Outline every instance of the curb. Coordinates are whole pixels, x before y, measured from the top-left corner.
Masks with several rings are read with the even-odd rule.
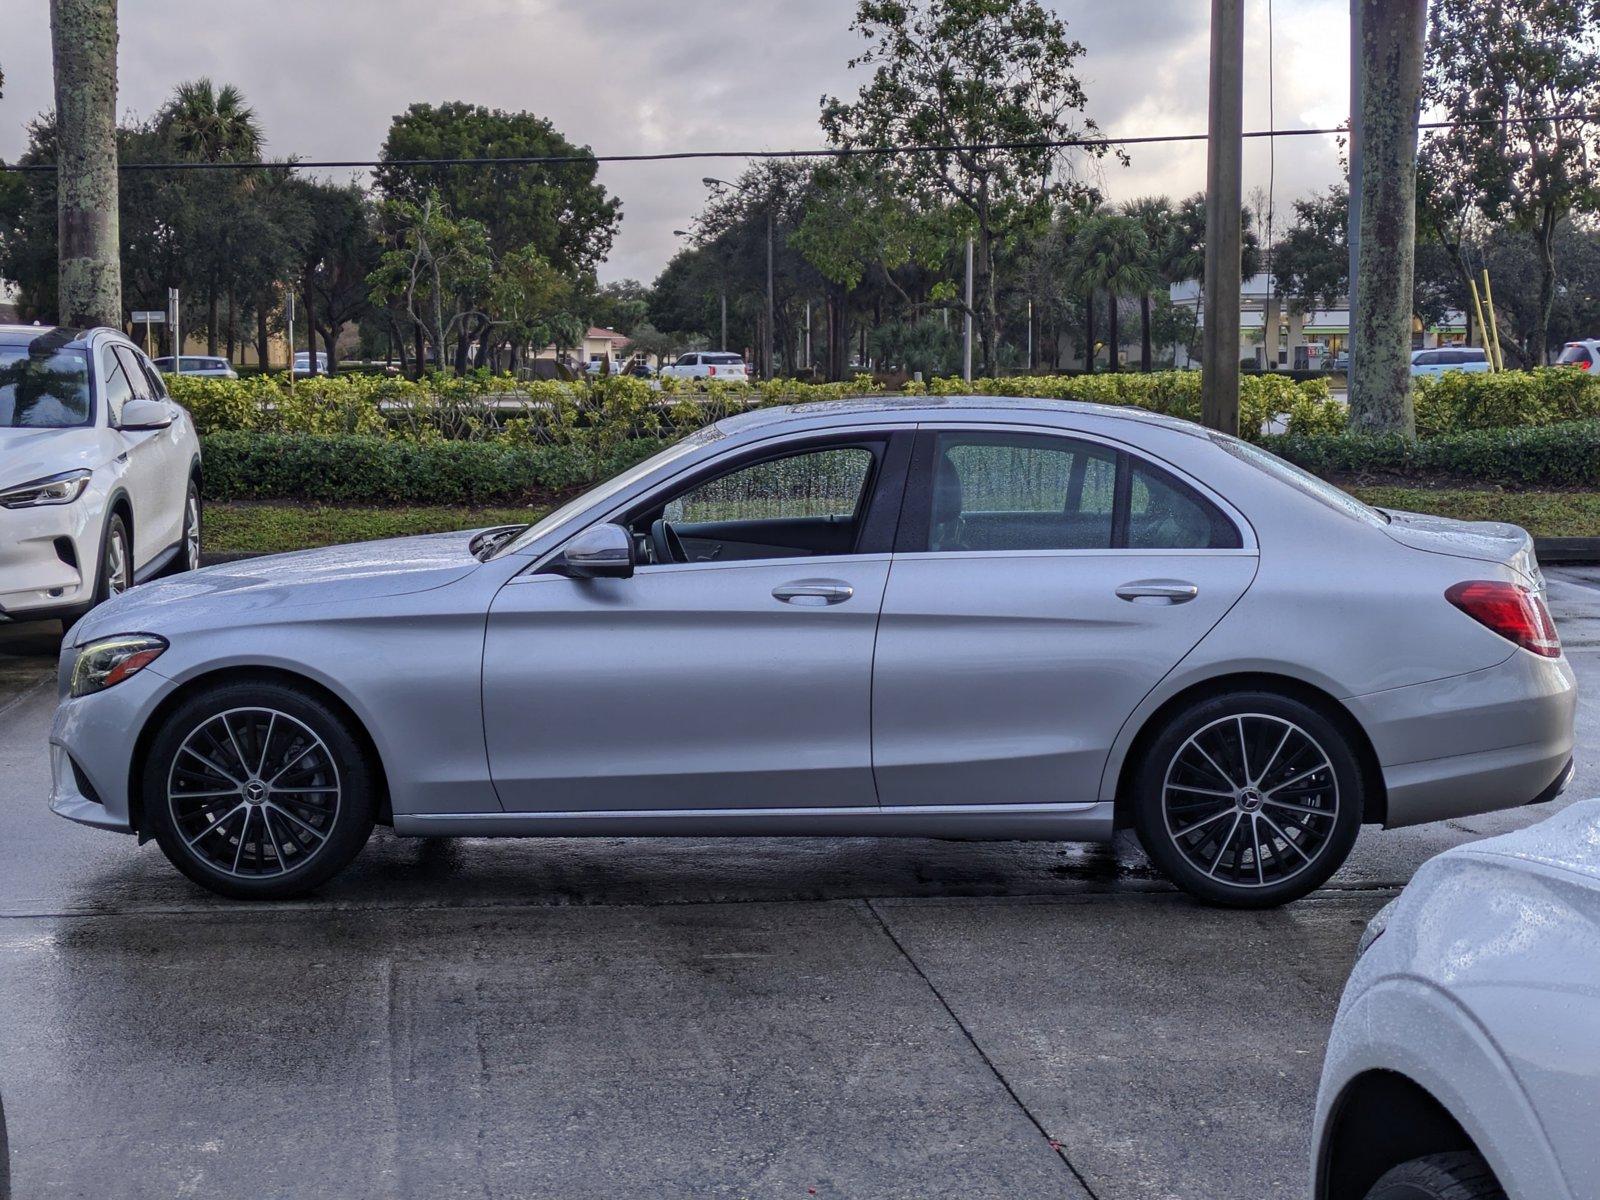
[[[1541,565],[1571,565],[1600,563],[1600,537],[1535,537],[1534,542],[1536,557]]]

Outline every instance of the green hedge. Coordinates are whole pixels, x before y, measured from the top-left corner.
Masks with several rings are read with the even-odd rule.
[[[1388,474],[1408,478],[1445,478],[1524,487],[1600,486],[1600,419],[1542,426],[1475,430],[1447,433],[1410,443],[1396,436],[1323,435],[1266,437],[1263,446],[1319,475]]]
[[[294,499],[312,503],[447,505],[521,504],[541,501],[606,478],[663,447],[663,438],[633,438],[599,449],[576,445],[523,446],[501,443],[436,441],[416,443],[384,437],[296,435],[223,431],[203,438],[206,494],[216,500]],[[1466,480],[1520,487],[1600,486],[1600,420],[1557,425],[1454,433],[1410,443],[1398,438],[1348,435],[1290,435],[1262,439],[1267,448],[1322,476],[1387,475],[1401,478]]]

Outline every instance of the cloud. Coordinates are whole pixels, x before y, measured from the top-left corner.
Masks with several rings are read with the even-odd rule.
[[[392,116],[414,101],[463,100],[546,115],[571,139],[601,152],[654,152],[683,149],[781,149],[819,145],[817,116],[820,96],[853,91],[847,62],[862,42],[849,28],[854,0],[673,0],[314,0],[121,0],[120,105],[125,113],[149,115],[178,81],[204,74],[239,85],[259,112],[273,153],[323,159],[374,157]],[[1205,130],[1209,7],[1198,0],[1132,0],[1122,4],[1060,0],[1055,5],[1087,50],[1080,64],[1095,119],[1110,133],[1185,133]],[[1275,0],[1276,119],[1279,125],[1333,124],[1347,108],[1345,0]],[[624,201],[625,222],[604,276],[651,279],[704,199],[701,176],[737,172],[740,162],[605,165],[600,179]],[[3,59],[7,94],[0,102],[0,155],[12,159],[25,145],[25,123],[52,102],[47,0],[12,0]],[[1103,185],[1111,198],[1198,191],[1204,184],[1204,146],[1134,147],[1131,167],[1103,166]],[[1331,139],[1283,139],[1278,146],[1275,170],[1280,222],[1290,199],[1336,179],[1338,167]],[[1265,127],[1267,119],[1267,0],[1250,0],[1247,10],[1246,126]],[[1258,141],[1247,148],[1245,191],[1268,181],[1267,147]]]

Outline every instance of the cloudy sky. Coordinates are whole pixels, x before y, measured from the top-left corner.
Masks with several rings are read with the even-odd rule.
[[[695,149],[787,149],[819,145],[818,98],[855,90],[846,62],[862,45],[849,28],[855,0],[449,0],[121,0],[120,99],[124,114],[152,114],[178,81],[204,74],[239,85],[260,114],[272,154],[319,160],[375,157],[391,117],[413,101],[461,100],[545,114],[572,140],[602,154]],[[1093,115],[1109,134],[1204,132],[1206,116],[1208,0],[1049,0],[1088,50],[1080,65]],[[1347,0],[1274,0],[1277,125],[1334,126],[1348,110]],[[622,231],[602,277],[653,279],[703,199],[702,175],[737,171],[736,163],[607,164],[600,178],[625,204]],[[4,99],[0,101],[0,157],[13,159],[25,145],[27,121],[52,104],[47,0],[5,0]],[[1134,148],[1131,167],[1106,167],[1103,186],[1113,199],[1197,191],[1204,183],[1204,144]],[[1339,168],[1332,138],[1282,139],[1274,173],[1280,223],[1292,199],[1333,181]],[[1268,112],[1268,0],[1248,0],[1245,128],[1266,128]],[[1245,193],[1268,184],[1267,144],[1255,140],[1245,149]]]

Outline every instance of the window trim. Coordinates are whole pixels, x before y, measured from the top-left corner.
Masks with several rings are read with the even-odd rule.
[[[584,529],[606,522],[628,526],[655,509],[662,508],[675,497],[703,483],[748,467],[813,451],[839,447],[861,447],[873,454],[873,464],[862,494],[860,528],[854,549],[846,555],[806,556],[683,563],[640,563],[635,570],[648,573],[764,565],[785,562],[823,562],[870,557],[884,557],[892,553],[903,505],[915,431],[915,427],[886,425],[817,431],[771,439],[717,456],[677,473],[637,497],[607,511],[605,515],[565,530],[558,545],[523,573],[531,578],[549,573],[562,545]]]
[[[1114,439],[1071,428],[1023,423],[919,423],[915,448],[906,482],[894,554],[957,559],[971,556],[1108,555],[1257,555],[1260,549],[1252,526],[1242,513],[1211,488],[1179,468],[1142,449],[1133,448]],[[1112,518],[1111,547],[931,551],[927,545],[932,499],[933,460],[940,434],[1004,434],[1055,438],[1095,445],[1117,456],[1117,469]],[[1217,510],[1232,525],[1239,540],[1239,546],[1194,548],[1126,546],[1133,463],[1168,478]]]

